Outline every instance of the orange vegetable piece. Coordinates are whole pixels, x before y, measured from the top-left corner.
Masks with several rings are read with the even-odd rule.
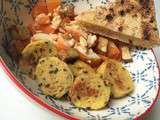
[[[48,25],[41,25],[39,29],[41,31],[47,34],[51,33],[55,33],[56,29],[50,24]]]
[[[104,55],[98,54],[100,58],[104,61],[105,61],[109,58]]]
[[[66,53],[67,49],[68,51],[69,45],[68,47],[64,40],[62,36],[59,35],[58,38],[57,43],[55,45],[58,51]]]
[[[51,12],[51,14],[54,10],[55,9],[60,5],[61,1],[62,0],[46,0],[46,4],[47,6],[48,12]]]
[[[109,41],[107,53],[107,57],[112,58],[118,60],[119,60],[119,59],[121,55],[121,53],[119,49],[113,42]]]
[[[37,15],[38,15],[42,13],[48,14],[48,11],[47,6],[45,0],[38,0],[37,4],[32,8],[31,14],[34,19]],[[55,0],[53,0],[53,1],[54,1]]]
[[[47,25],[40,25],[35,22],[33,23],[32,23],[28,25],[28,29],[30,30],[32,34],[36,34],[35,33],[40,31],[48,34],[50,33],[54,33],[56,31],[54,27],[53,28],[51,24]]]
[[[51,21],[49,16],[43,13],[42,13],[38,15],[37,15],[35,19],[35,23],[36,22],[40,25],[45,25],[50,23]]]
[[[72,36],[75,40],[79,41],[81,34],[78,30],[66,29],[66,31],[67,33],[72,35]]]

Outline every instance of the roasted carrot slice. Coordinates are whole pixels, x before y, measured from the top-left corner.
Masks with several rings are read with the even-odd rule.
[[[47,11],[52,13],[54,10],[55,9],[60,5],[61,1],[62,0],[46,0],[46,4],[48,9],[49,10]]]
[[[42,13],[48,14],[48,11],[45,0],[38,0],[37,4],[32,8],[31,14],[34,19],[37,15],[38,15]],[[55,0],[53,0],[53,1],[54,1]]]

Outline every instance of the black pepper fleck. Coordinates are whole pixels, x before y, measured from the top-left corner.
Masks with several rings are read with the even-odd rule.
[[[49,49],[49,53],[53,52],[52,51],[52,49]]]
[[[50,73],[48,74],[56,74],[58,72],[58,68],[54,68],[48,72]]]
[[[123,31],[123,27],[121,26],[117,29],[121,32]]]
[[[109,15],[106,15],[105,19],[109,22],[111,22],[113,19],[113,15],[111,14],[107,14]]]
[[[81,78],[81,82],[82,81],[85,79]]]
[[[83,73],[87,74],[89,72],[86,70],[84,70]]]
[[[103,77],[104,76],[100,75],[100,78],[103,79]]]
[[[64,67],[63,71],[67,71]]]
[[[119,12],[119,13],[121,16],[125,16],[125,12],[126,11],[122,10],[120,11]]]
[[[53,67],[52,63],[51,65],[50,63],[50,67]]]
[[[46,84],[45,86],[46,88],[50,87],[50,84]]]
[[[109,72],[109,75],[112,76],[112,74],[113,73]]]
[[[42,83],[38,84],[39,87],[43,86],[42,85]]]
[[[80,100],[81,99],[80,96],[78,96],[76,97]]]
[[[45,60],[41,60],[40,63],[41,65],[44,61],[45,63]]]
[[[110,12],[114,12],[113,8],[110,8],[109,10]]]
[[[124,0],[121,0],[121,4],[123,5],[124,4]]]

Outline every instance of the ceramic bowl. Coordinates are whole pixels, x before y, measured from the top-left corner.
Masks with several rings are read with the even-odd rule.
[[[6,72],[6,73],[19,89],[38,103],[49,110],[62,116],[68,119],[96,120],[122,120],[137,119],[141,117],[148,112],[156,101],[159,90],[159,70],[154,53],[153,53],[152,49],[132,48],[131,53],[133,58],[133,62],[125,64],[124,65],[129,71],[132,76],[134,82],[135,88],[134,92],[128,96],[120,99],[113,99],[109,104],[109,106],[101,110],[93,111],[90,110],[77,108],[68,101],[62,100],[57,100],[50,96],[44,95],[33,80],[29,78],[20,72],[18,66],[14,63],[10,57],[7,52],[8,47],[7,46],[11,39],[8,33],[7,29],[12,25],[26,25],[33,20],[30,14],[32,7],[36,4],[37,0],[1,0],[0,3],[0,57],[1,55],[0,62],[0,66],[2,66]],[[79,13],[90,8],[103,4],[107,4],[107,0],[64,0],[68,3],[72,3],[75,7],[76,12]],[[159,0],[156,0],[156,8],[158,8]],[[158,17],[156,18],[160,21]],[[158,11],[158,9],[155,10]]]

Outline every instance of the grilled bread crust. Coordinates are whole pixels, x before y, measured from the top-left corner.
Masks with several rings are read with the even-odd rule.
[[[97,34],[124,42],[135,46],[150,48],[156,45],[160,45],[160,41],[158,31],[155,15],[154,0],[118,0],[114,3],[109,3],[108,5],[104,6],[100,6],[94,9],[88,11],[81,14],[76,18],[77,22],[89,31]]]

